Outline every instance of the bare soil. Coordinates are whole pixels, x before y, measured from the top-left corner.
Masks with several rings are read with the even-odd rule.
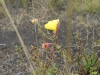
[[[24,60],[22,61],[18,55],[16,51],[15,46],[18,45],[21,49],[21,46],[17,36],[16,33],[11,25],[11,24],[7,18],[6,19],[2,19],[0,25],[0,44],[4,44],[5,45],[0,45],[0,75],[29,75],[29,73],[30,73],[28,69],[26,69],[25,65],[22,64],[24,63],[28,62],[27,61],[23,53]],[[87,13],[82,15],[83,16],[83,20],[81,20],[79,15],[75,14],[73,16],[73,20],[72,22],[73,26],[73,30],[72,28],[73,33],[76,33],[77,31],[81,33],[82,35],[82,37],[85,41],[86,37],[85,39],[86,31],[86,27],[84,26],[88,23],[89,24],[89,28],[88,28],[90,33],[89,35],[90,47],[92,44],[91,45],[92,35],[93,31],[95,36],[94,38],[96,38],[97,32],[97,28],[100,27],[100,19],[98,15],[96,14],[94,14],[92,15]],[[29,51],[33,50],[31,49],[31,45],[36,45],[35,39],[35,34],[34,25],[30,23],[30,17],[29,20],[22,19],[21,22],[22,23],[16,24],[16,21],[15,23],[21,36],[24,41],[26,46],[27,46]],[[67,45],[66,44],[65,38],[66,36],[66,22],[65,20],[61,20],[61,25],[59,31],[58,40],[59,38],[59,44],[61,44],[63,46]],[[40,39],[41,39],[40,35],[39,37],[38,35],[38,42],[39,40]],[[39,44],[41,48],[41,44],[39,42]],[[88,17],[88,21],[87,23],[87,19]],[[93,30],[94,27],[94,32]]]

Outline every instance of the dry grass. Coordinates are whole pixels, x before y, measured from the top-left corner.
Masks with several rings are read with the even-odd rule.
[[[80,0],[82,1],[78,0],[74,0],[73,3],[73,10],[77,12],[82,12],[87,11],[91,13],[97,12],[97,10],[100,10],[100,9],[98,9],[100,6],[99,4],[100,2],[99,0]]]
[[[81,45],[81,49],[88,50],[88,45],[87,40],[88,42],[89,40],[89,33],[92,33],[93,37],[92,36],[93,43],[93,47],[94,45],[99,45],[96,43],[96,44],[93,42],[96,42],[95,36],[94,33],[96,31],[89,32],[89,30],[87,29],[91,28],[89,29],[94,29],[93,25],[92,27],[89,21],[89,16],[91,16],[87,14],[87,17],[84,18],[81,14],[80,18],[79,16],[75,16],[75,19],[78,19],[77,24],[75,24],[75,21],[71,20],[71,14],[72,16],[71,10],[69,11],[70,15],[66,15],[66,11],[64,10],[59,9],[59,12],[58,10],[55,10],[59,8],[53,8],[52,5],[48,5],[48,3],[44,1],[39,1],[31,0],[33,1],[31,5],[27,8],[21,8],[22,9],[16,8],[18,10],[15,10],[12,6],[11,8],[14,9],[9,12],[12,14],[10,14],[6,11],[7,12],[12,24],[13,26],[14,24],[15,21],[17,28],[19,24],[20,25],[25,24],[26,21],[29,25],[30,24],[29,21],[31,21],[33,19],[38,19],[39,21],[39,26],[40,24],[42,28],[43,26],[46,22],[50,20],[59,18],[62,24],[62,21],[67,22],[66,20],[66,16],[70,18],[68,25],[69,24],[70,26],[71,22],[74,24],[73,29],[74,32],[74,27],[78,28],[75,30],[76,34],[74,39],[76,39],[76,46],[77,44],[79,48]],[[67,74],[63,71],[65,70],[60,70],[55,66],[55,62],[53,60],[52,62],[50,61],[49,68],[46,60],[46,62],[42,62],[40,58],[39,58],[40,56],[48,60],[48,61],[51,60],[49,54],[52,58],[52,52],[48,51],[42,50],[41,46],[38,46],[37,49],[33,47],[33,53],[32,57],[30,53],[29,55],[25,45],[24,44],[23,39],[22,41],[20,34],[19,36],[18,30],[15,30],[17,29],[14,25],[15,31],[16,31],[23,48],[23,49],[30,64],[31,68],[33,68],[33,65],[32,67],[31,62],[32,62],[34,66],[35,64],[35,69],[31,70],[33,71],[33,75],[44,75],[42,74],[46,75],[46,71],[47,73],[47,75],[54,74],[52,75],[57,75],[59,72],[59,75],[63,75]],[[73,7],[74,7],[73,10],[75,10],[79,12],[81,11],[84,12],[82,11],[87,11],[92,12],[90,13],[96,12],[97,8],[99,7],[98,0],[94,1],[95,0],[89,1],[91,0],[86,1],[88,0],[83,0],[83,2],[81,2],[77,0],[75,0]],[[67,57],[65,54],[65,51],[59,51],[55,51],[55,53],[58,52],[58,55],[61,52],[61,54],[60,55],[64,58],[61,60],[65,61]],[[85,29],[86,33],[85,31],[86,35],[83,37],[82,37],[84,33],[83,34],[81,30],[79,30],[77,29],[82,29],[82,30]],[[46,57],[43,57],[43,53],[44,55],[46,51]],[[71,37],[70,35],[69,40],[68,38],[66,39],[70,41]],[[81,41],[87,41],[85,42],[86,44],[84,45],[84,42]],[[65,66],[65,64],[60,64],[63,66]],[[36,30],[35,34],[38,35]],[[71,30],[68,31],[70,31],[69,34],[71,34]],[[10,7],[8,6],[9,11],[10,9],[9,10]],[[26,5],[22,5],[24,6],[26,7]],[[72,43],[69,43],[68,47],[70,44]],[[33,59],[33,61],[29,61],[31,60]],[[46,64],[47,66],[45,69]],[[37,45],[39,44],[37,43],[36,43]],[[51,9],[48,8],[50,7]],[[72,28],[71,26],[70,29]],[[95,25],[97,25],[96,23]],[[47,33],[49,33],[48,31]],[[55,73],[54,71],[55,69]],[[84,38],[86,39],[83,39]],[[37,42],[37,39],[36,40]],[[38,74],[35,74],[36,73]]]

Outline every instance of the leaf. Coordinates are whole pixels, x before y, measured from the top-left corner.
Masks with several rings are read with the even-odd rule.
[[[61,46],[57,44],[56,47],[59,51],[61,48]]]
[[[95,65],[96,67],[100,67],[100,59],[98,59],[97,63]]]

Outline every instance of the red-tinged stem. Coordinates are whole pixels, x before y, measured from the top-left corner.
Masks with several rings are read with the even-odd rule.
[[[60,24],[61,23],[58,23],[57,28],[55,29],[57,29],[54,35],[56,40],[56,44],[58,44],[58,31]]]
[[[50,61],[46,64],[44,72],[44,74],[42,75],[46,75],[46,71],[49,67],[52,61],[52,59],[54,54],[54,50],[49,49],[51,50],[50,57]]]

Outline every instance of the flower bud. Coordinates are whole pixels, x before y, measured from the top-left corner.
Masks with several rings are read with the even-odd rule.
[[[47,49],[49,48],[52,43],[43,43],[42,48]]]
[[[31,20],[31,23],[34,24],[38,24],[38,19],[35,19]]]

